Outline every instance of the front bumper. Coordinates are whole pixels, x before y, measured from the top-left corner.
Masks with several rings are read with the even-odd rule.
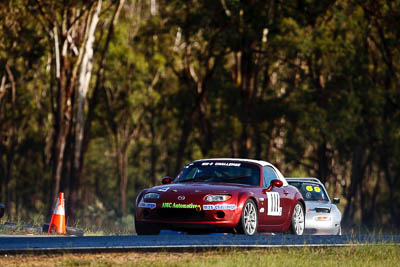
[[[330,218],[330,220],[316,220],[315,218],[322,215],[318,214],[318,215],[314,213],[315,214],[308,214],[306,215],[305,226],[305,234],[327,235],[335,235],[339,234],[340,230],[340,222],[338,222]]]
[[[235,206],[235,209],[213,210],[204,210],[205,204],[201,204],[200,207],[194,208],[165,208],[161,207],[161,203],[156,203],[156,206],[152,208],[142,207],[137,207],[136,212],[136,220],[143,222],[156,223],[163,229],[170,229],[174,230],[179,229],[204,229],[227,228],[232,228],[237,226],[239,222],[241,213],[234,204],[229,204]],[[230,203],[223,203],[226,204]]]

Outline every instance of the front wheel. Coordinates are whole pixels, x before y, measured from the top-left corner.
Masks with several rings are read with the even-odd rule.
[[[304,209],[301,203],[299,202],[298,202],[295,207],[293,212],[290,230],[291,234],[298,235],[302,235],[304,231],[305,226],[304,213]]]
[[[241,216],[241,219],[239,223],[239,232],[244,234],[247,235],[253,235],[256,233],[257,229],[258,221],[257,210],[256,205],[253,200],[249,199],[250,200],[247,200],[243,208]]]
[[[135,228],[137,235],[158,235],[160,232],[160,228],[158,225],[151,223],[146,223],[138,221],[137,221],[135,217]]]

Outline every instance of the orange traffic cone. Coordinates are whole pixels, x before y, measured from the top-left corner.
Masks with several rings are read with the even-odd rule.
[[[48,233],[51,233],[52,226],[54,226],[56,232],[60,234],[66,234],[65,216],[64,197],[64,193],[60,191],[56,206],[52,216],[48,231]]]

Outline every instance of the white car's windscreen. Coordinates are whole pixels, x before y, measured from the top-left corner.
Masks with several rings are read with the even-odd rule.
[[[329,201],[329,199],[326,194],[324,189],[319,185],[315,183],[299,182],[290,181],[289,184],[294,186],[298,188],[301,193],[302,194],[305,201]]]

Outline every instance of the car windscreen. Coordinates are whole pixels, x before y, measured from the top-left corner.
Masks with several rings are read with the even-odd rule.
[[[207,161],[203,162],[198,162],[192,163],[188,165],[183,169],[174,182],[176,183],[193,182],[201,182],[224,183],[228,183],[248,185],[257,186],[260,184],[260,169],[257,165],[245,162],[217,161]]]
[[[294,186],[299,189],[305,201],[329,201],[324,189],[318,184],[314,183],[288,181],[289,184]]]

